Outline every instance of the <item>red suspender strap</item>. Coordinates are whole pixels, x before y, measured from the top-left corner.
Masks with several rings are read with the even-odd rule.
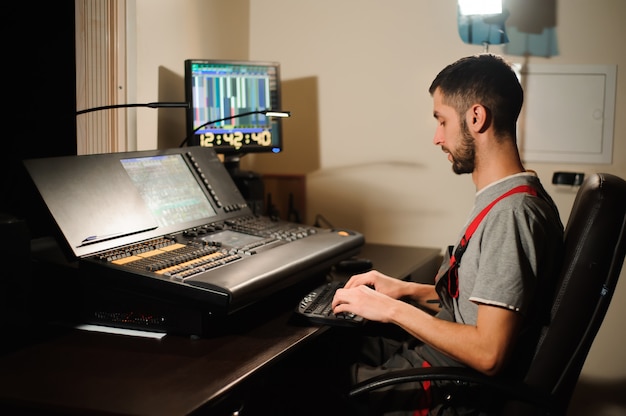
[[[451,257],[450,260],[450,266],[458,262],[470,239],[482,220],[494,205],[502,199],[513,194],[524,192],[536,196],[537,194],[536,190],[532,187],[527,185],[521,185],[510,190],[497,198],[487,206],[475,217],[466,230],[466,231],[459,244],[459,247]],[[460,253],[460,254],[457,260],[457,253]]]

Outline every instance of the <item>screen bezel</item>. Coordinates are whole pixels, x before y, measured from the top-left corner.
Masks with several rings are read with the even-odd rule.
[[[194,64],[255,66],[271,67],[275,73],[274,94],[272,98],[271,106],[268,110],[281,111],[281,84],[280,63],[276,62],[266,61],[228,60],[209,59],[187,59],[184,63],[184,75],[185,93],[186,101],[189,105],[186,111],[186,130],[187,144],[190,146],[202,146],[201,133],[194,134],[194,110],[192,68]],[[270,120],[274,134],[272,134],[272,146],[266,146],[259,145],[253,142],[249,143],[245,143],[238,149],[233,146],[223,144],[210,146],[216,153],[233,156],[242,155],[249,153],[278,153],[283,150],[282,123],[281,118],[273,118]]]

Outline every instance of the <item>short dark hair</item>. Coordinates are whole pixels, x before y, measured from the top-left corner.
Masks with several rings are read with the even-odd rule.
[[[496,134],[507,135],[515,138],[516,125],[523,103],[523,90],[516,74],[511,65],[499,56],[485,53],[462,58],[444,68],[433,81],[429,89],[431,96],[438,87],[442,94],[444,103],[456,109],[457,113],[462,117],[472,104],[478,103],[484,106],[490,113]]]

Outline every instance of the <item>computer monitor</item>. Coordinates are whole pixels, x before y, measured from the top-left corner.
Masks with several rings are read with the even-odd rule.
[[[239,61],[200,59],[187,59],[185,63],[185,87],[186,101],[190,104],[186,118],[187,144],[211,147],[218,153],[230,157],[236,158],[247,153],[270,152],[277,153],[282,150],[281,119],[268,117],[262,114],[252,114],[234,118],[239,114],[268,110],[281,111],[281,99],[280,64],[275,62]],[[222,120],[214,123],[208,122]]]

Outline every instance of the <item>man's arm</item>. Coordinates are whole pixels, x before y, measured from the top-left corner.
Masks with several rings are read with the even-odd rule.
[[[479,304],[476,326],[442,320],[407,303],[395,299],[362,285],[346,289],[337,290],[333,303],[335,313],[347,311],[364,317],[369,320],[396,324],[417,338],[445,354],[487,375],[497,374],[503,367],[514,343],[522,319],[518,313],[498,307]]]
[[[516,312],[495,306],[479,305],[476,325],[471,325],[446,321],[435,317],[411,319],[414,312],[410,310],[402,311],[392,318],[399,325],[416,337],[429,344],[443,353],[487,375],[495,375],[503,368],[514,345],[521,322],[521,315]]]

